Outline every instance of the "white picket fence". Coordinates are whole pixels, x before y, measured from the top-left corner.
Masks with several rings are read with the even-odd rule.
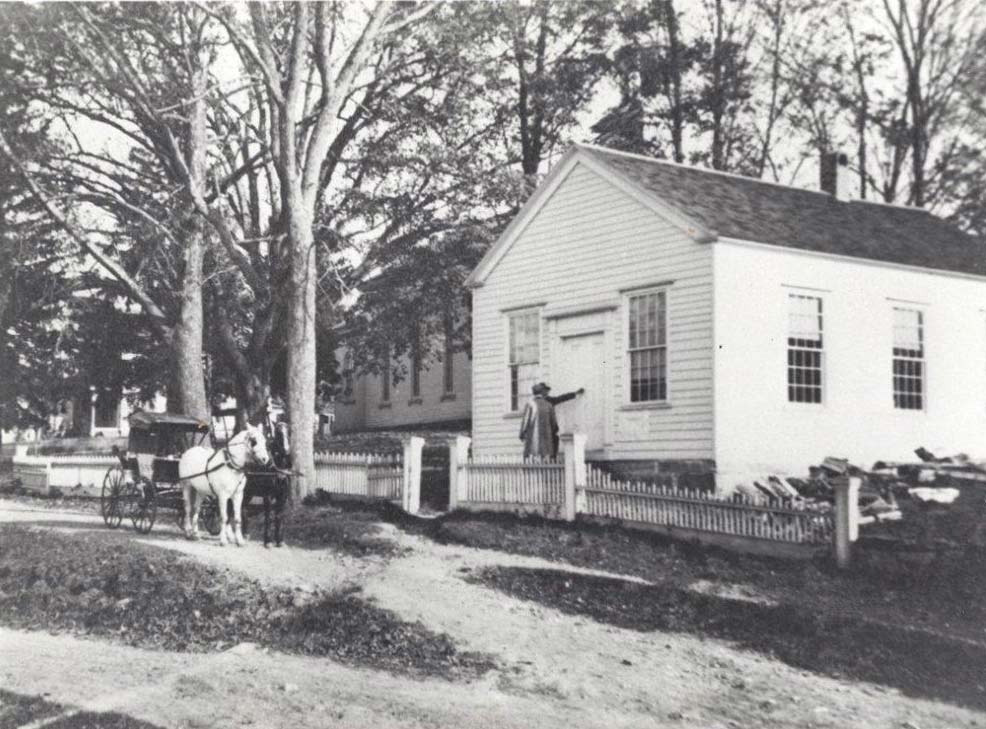
[[[739,495],[727,497],[697,490],[677,489],[652,483],[622,481],[588,464],[586,485],[578,490],[576,511],[591,516],[643,524],[669,527],[798,544],[829,544],[833,538],[834,520],[831,510],[822,511],[801,501],[793,500],[782,502]]]
[[[557,461],[537,459],[520,459],[508,457],[491,456],[469,459],[462,466],[466,484],[464,501],[485,504],[496,504],[539,507],[560,505],[564,499],[564,464]]]
[[[573,521],[578,517],[661,531],[672,536],[743,551],[792,556],[811,556],[819,546],[833,545],[840,565],[848,564],[849,545],[858,536],[857,478],[836,487],[836,506],[811,504],[799,499],[761,499],[739,496],[724,497],[713,493],[618,479],[584,461],[584,434],[562,434],[562,462],[533,462],[514,457],[470,457],[470,438],[458,437],[450,446],[450,509],[511,511],[517,513],[539,513],[547,517]]]
[[[423,438],[413,436],[404,441],[402,454],[331,453],[327,452],[316,453],[314,458],[316,471],[315,488],[330,494],[373,500],[385,500],[397,502],[408,513],[417,514],[420,508]]]
[[[401,500],[404,470],[401,456],[397,454],[382,455],[359,453],[323,453],[315,453],[315,488],[333,494],[374,499]]]

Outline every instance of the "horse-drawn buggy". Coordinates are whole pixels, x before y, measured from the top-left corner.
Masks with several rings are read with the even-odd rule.
[[[197,538],[200,519],[207,530],[225,544],[228,537],[241,544],[243,523],[241,505],[244,498],[248,502],[255,496],[263,496],[265,511],[265,547],[269,541],[271,504],[275,506],[275,541],[281,545],[281,514],[290,485],[288,470],[289,448],[284,427],[277,430],[273,460],[267,449],[267,442],[274,429],[266,420],[263,427],[248,426],[216,448],[206,443],[211,431],[208,423],[181,414],[138,412],[130,416],[130,432],[127,451],[117,453],[120,463],[109,468],[104,478],[100,504],[101,514],[108,528],[116,528],[128,517],[138,532],[148,534],[155,524],[159,506],[175,510],[178,523],[190,538]]]

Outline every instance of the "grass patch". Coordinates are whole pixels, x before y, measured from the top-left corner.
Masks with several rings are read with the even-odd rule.
[[[100,538],[101,534],[65,534],[0,524],[0,621],[11,627],[35,630],[64,630],[77,634],[112,638],[133,646],[183,651],[220,651],[241,642],[253,642],[278,650],[332,658],[345,663],[417,675],[469,679],[493,667],[490,657],[458,651],[448,635],[434,633],[419,623],[405,623],[393,613],[374,606],[354,594],[342,595],[324,592],[275,589],[168,551],[136,543],[125,544]]]

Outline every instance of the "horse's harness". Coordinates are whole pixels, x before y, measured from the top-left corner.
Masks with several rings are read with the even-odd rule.
[[[206,461],[206,468],[204,471],[184,477],[184,478],[189,479],[201,476],[205,476],[210,489],[214,497],[218,500],[218,494],[209,475],[224,467],[228,467],[232,470],[244,473],[245,467],[237,467],[233,461],[227,441],[221,450],[215,449],[213,453]],[[282,476],[290,476],[294,473],[290,468],[286,469],[280,467],[272,462],[269,467],[273,471]],[[269,442],[274,442],[273,433],[271,433],[269,425],[265,422],[264,426],[265,436]],[[211,467],[209,465],[220,452],[223,454],[224,462]]]
[[[206,468],[204,471],[184,477],[184,479],[191,479],[201,476],[205,476],[210,489],[214,497],[218,500],[219,496],[211,480],[210,475],[224,467],[243,473],[245,468],[236,466],[232,459],[228,442],[226,442],[221,450],[214,450],[212,455],[210,455],[206,462]],[[216,457],[219,453],[223,453],[224,462],[214,466],[209,465]]]

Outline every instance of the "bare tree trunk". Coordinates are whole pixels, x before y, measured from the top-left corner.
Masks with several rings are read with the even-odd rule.
[[[287,335],[288,343],[287,390],[290,430],[294,463],[300,465],[294,483],[295,496],[303,499],[315,486],[307,480],[314,475],[314,469],[305,466],[313,463],[314,411],[316,380],[315,300],[317,279],[314,243],[310,218],[299,206],[293,206],[289,212],[290,239],[293,245],[291,264],[291,287],[288,293],[289,298]]]
[[[669,81],[670,86],[669,94],[671,105],[671,129],[673,156],[675,162],[681,163],[685,160],[683,146],[685,116],[682,101],[682,66],[678,16],[672,0],[665,0],[663,5],[668,43]]]
[[[715,0],[715,21],[712,66],[713,79],[712,116],[712,165],[714,169],[719,170],[725,169],[723,123],[725,100],[725,91],[723,78],[724,14],[722,0]]]
[[[184,255],[184,273],[182,279],[182,291],[177,320],[173,329],[171,345],[172,356],[171,381],[168,391],[168,409],[207,420],[210,414],[205,388],[202,339],[203,325],[203,299],[202,288],[204,255],[205,251],[203,221],[195,215],[190,222]]]
[[[866,82],[866,70],[867,58],[861,51],[859,38],[857,38],[852,18],[847,6],[843,6],[842,10],[844,23],[848,34],[853,54],[853,68],[856,78],[858,98],[856,113],[857,153],[857,163],[859,182],[859,192],[861,199],[866,200],[869,182],[868,175],[868,152],[866,140],[866,135],[869,125],[869,97]]]
[[[923,207],[925,203],[925,171],[928,145],[927,138],[927,117],[924,111],[924,100],[918,75],[921,71],[918,66],[908,84],[908,96],[910,100],[912,111],[911,142],[912,184],[911,202],[914,206]]]

